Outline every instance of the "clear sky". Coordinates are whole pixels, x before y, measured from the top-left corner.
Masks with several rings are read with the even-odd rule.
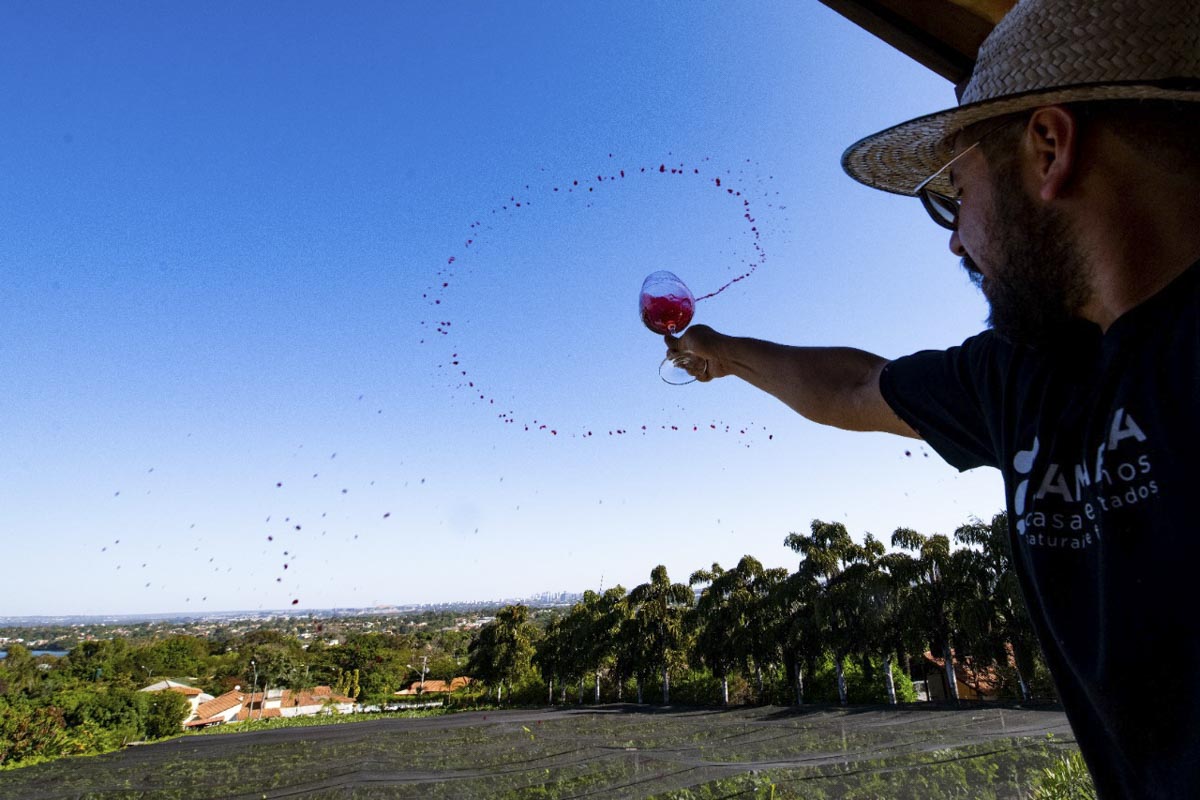
[[[658,268],[675,271],[701,296],[756,265],[753,275],[698,305],[696,320],[729,332],[795,343],[856,345],[888,357],[955,344],[981,329],[987,309],[917,201],[861,188],[839,170],[841,150],[866,133],[953,104],[953,87],[812,0],[741,3],[691,2],[70,3],[53,1],[0,7],[0,537],[4,551],[0,615],[304,608],[481,599],[642,583],[660,562],[677,581],[717,560],[727,567],[749,552],[769,566],[795,566],[783,538],[819,517],[886,539],[900,525],[935,534],[1003,507],[997,472],[957,473],[916,441],[822,429],[735,380],[671,388],[656,376],[663,348],[635,314],[641,278]]]

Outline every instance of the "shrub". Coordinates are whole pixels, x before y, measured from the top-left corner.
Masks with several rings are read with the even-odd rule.
[[[721,681],[707,670],[680,670],[671,675],[670,700],[673,705],[708,706],[721,704]],[[656,681],[653,692],[648,698],[654,702],[661,702],[661,681]],[[735,702],[734,698],[735,690],[731,676],[731,702]]]
[[[1095,788],[1081,755],[1077,750],[1062,757],[1058,764],[1043,769],[1042,774],[1035,786],[1032,800],[1097,800]]]
[[[190,704],[184,696],[174,691],[158,691],[150,694],[146,702],[145,717],[145,729],[148,738],[160,738],[177,735],[182,732],[182,723],[190,713]]]
[[[844,665],[844,674],[846,682],[848,702],[852,704],[887,704],[888,699],[880,662],[873,659],[868,663],[872,667],[870,675],[865,675],[858,659],[846,658]],[[813,675],[805,677],[805,703],[839,703],[836,681],[836,668],[832,656],[826,656]],[[898,703],[914,702],[918,699],[910,678],[893,661],[892,674]]]
[[[547,698],[547,684],[535,676],[527,676],[512,685],[505,684],[502,695],[501,706],[536,706],[545,705]],[[480,702],[495,702],[495,686],[489,687],[489,693],[482,696]],[[568,696],[573,698],[573,691]]]
[[[56,698],[62,707],[65,720],[69,728],[90,723],[107,733],[118,744],[143,738],[145,734],[145,709],[148,698],[146,694],[127,689],[98,685],[88,685],[61,692]]]
[[[55,707],[34,707],[25,703],[10,705],[0,698],[0,766],[7,766],[30,758],[59,755],[66,740],[66,725],[61,710]]]

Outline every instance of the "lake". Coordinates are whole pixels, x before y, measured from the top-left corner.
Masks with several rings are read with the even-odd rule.
[[[31,653],[34,656],[48,655],[56,657],[61,657],[67,655],[69,651],[55,650],[32,650]],[[3,659],[7,657],[7,651],[4,650],[0,650],[0,659]]]

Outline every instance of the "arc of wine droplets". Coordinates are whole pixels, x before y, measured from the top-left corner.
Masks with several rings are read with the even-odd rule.
[[[598,173],[594,179],[573,179],[568,183],[553,186],[549,194],[591,194],[604,185],[624,181],[635,176],[669,176],[699,178],[711,183],[713,188],[740,203],[739,209],[751,236],[752,257],[746,261],[747,269],[711,292],[697,297],[697,301],[712,298],[752,275],[767,258],[761,244],[761,233],[749,198],[743,190],[730,184],[731,171],[727,169],[723,175],[703,176],[699,167],[688,168],[683,162],[669,168],[663,161],[656,167],[639,167],[635,170],[618,169],[607,177]],[[444,294],[449,291],[457,273],[458,255],[450,255],[436,274],[436,282],[421,295],[435,311],[441,308]],[[766,432],[766,427],[750,425],[732,426],[720,420],[702,423],[654,426],[659,430],[672,432],[699,431],[736,432],[739,437],[746,437],[751,429],[757,427]],[[473,381],[465,368],[459,353],[453,351],[447,365],[457,372],[461,387],[468,389],[480,401],[495,407],[495,399]],[[557,437],[560,432],[556,425],[537,419],[519,423],[515,410],[509,410],[496,414],[504,424],[522,425],[526,431],[545,432]],[[499,206],[491,209],[489,215],[512,213],[533,205],[527,196],[518,197],[515,193]],[[445,337],[451,336],[452,321],[440,319],[433,322],[425,320],[420,323],[423,328],[432,328],[434,335]],[[463,243],[463,252],[469,251],[486,227],[480,219],[469,224],[469,232]],[[621,436],[637,432],[645,435],[650,431],[647,425],[631,428],[616,428],[606,431],[608,436]],[[586,426],[568,435],[572,438],[592,439],[596,432]],[[704,158],[701,163],[710,164],[711,158]],[[523,190],[532,191],[527,183]],[[753,164],[747,158],[745,164]]]

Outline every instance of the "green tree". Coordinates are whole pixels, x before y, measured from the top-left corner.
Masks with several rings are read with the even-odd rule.
[[[641,639],[641,644],[636,651],[641,662],[638,674],[643,675],[653,671],[661,671],[663,703],[669,705],[671,668],[680,664],[684,658],[685,632],[683,622],[685,609],[693,603],[693,593],[687,585],[671,582],[665,566],[659,565],[652,570],[650,581],[634,588],[629,595],[632,624],[626,631]],[[641,692],[639,679],[639,702]]]
[[[591,590],[585,591],[582,601],[578,605],[577,627],[575,632],[580,652],[579,666],[594,677],[594,702],[599,703],[601,695],[601,675],[604,670],[614,667],[621,624],[628,614],[628,600],[624,587],[617,585],[600,594]]]
[[[618,686],[627,678],[631,677],[635,680],[638,705],[644,703],[644,688],[647,678],[648,665],[653,662],[653,657],[647,652],[652,645],[651,637],[641,630],[644,619],[635,618],[632,614],[621,621],[618,634],[615,669],[618,679]]]
[[[821,636],[834,655],[840,703],[844,705],[848,702],[845,678],[845,660],[859,642],[854,611],[859,602],[857,573],[844,574],[849,567],[868,559],[867,550],[854,542],[844,525],[813,520],[808,535],[790,533],[784,544],[802,556],[797,572],[807,584],[805,592],[811,599],[810,608],[814,611],[821,626]]]
[[[587,590],[583,599],[574,605],[562,620],[560,635],[563,641],[562,658],[562,676],[564,683],[564,698],[565,700],[565,682],[577,683],[576,702],[582,703],[584,681],[590,670],[593,646],[590,638],[595,606],[598,596],[593,590]]]
[[[886,553],[883,543],[867,533],[853,560],[838,578],[833,588],[840,597],[838,601],[849,621],[847,639],[851,651],[859,656],[862,676],[869,680],[881,674],[888,703],[897,704],[897,697],[892,670],[893,659],[899,654],[902,663],[913,638],[904,613],[904,604],[908,589],[906,580],[894,576],[892,569],[904,563],[901,555]]]
[[[264,644],[252,648],[245,656],[254,662],[254,669],[247,670],[249,674],[257,673],[259,690],[270,688],[300,688],[304,674],[304,658],[301,650],[278,644]]]
[[[144,658],[144,666],[151,668],[155,675],[174,676],[182,677],[199,674],[209,654],[207,641],[198,637],[185,635],[175,635],[153,644],[139,652],[137,657]]]
[[[504,606],[498,611],[495,619],[480,629],[477,636],[468,649],[468,672],[474,677],[495,688],[498,702],[502,701],[505,684],[510,689],[531,670],[534,645],[535,629],[529,618],[528,608],[523,604]]]
[[[963,610],[964,626],[973,643],[971,649],[978,661],[1004,668],[1009,666],[1008,648],[1011,647],[1018,688],[1022,699],[1027,702],[1031,699],[1030,681],[1035,673],[1039,649],[1012,561],[1010,535],[1007,512],[1000,512],[988,523],[975,519],[955,530],[954,541],[967,547],[962,557],[967,580],[972,589]]]
[[[370,703],[381,703],[391,700],[395,692],[405,684],[412,672],[408,665],[413,663],[417,653],[412,636],[375,632],[349,634],[342,645],[330,649],[329,656],[335,668],[348,672],[359,671],[361,699]]]
[[[721,682],[722,704],[729,705],[729,674],[739,659],[735,649],[741,642],[741,628],[730,582],[726,577],[728,573],[715,561],[709,569],[695,570],[688,580],[691,587],[706,583],[696,600],[695,606],[688,615],[688,622],[694,630],[693,649],[698,658]]]
[[[308,641],[303,657],[305,666],[308,671],[305,688],[309,688],[318,684],[331,685],[333,677],[336,673],[331,649],[322,638],[315,638]]]
[[[154,739],[177,735],[182,731],[182,723],[190,715],[191,707],[187,699],[177,691],[166,690],[148,693],[145,707],[145,729],[147,737]]]
[[[38,666],[36,660],[28,648],[20,644],[15,643],[7,645],[7,657],[0,661],[0,696],[15,697],[32,693],[40,681]]]
[[[967,566],[969,555],[952,552],[949,537],[939,534],[927,536],[907,528],[898,528],[892,535],[892,545],[914,554],[893,562],[897,579],[905,582],[909,608],[904,616],[914,623],[932,652],[940,653],[944,660],[945,677],[952,701],[959,701],[957,677],[954,662],[955,651],[954,644],[959,635],[959,609],[971,589]],[[960,657],[968,654],[959,652]]]
[[[804,705],[806,676],[813,676],[826,650],[821,623],[816,611],[817,598],[820,590],[819,584],[804,572],[798,571],[791,574],[774,589],[771,603],[776,612],[779,639],[784,652],[785,663],[790,663],[794,677],[795,696],[797,705]]]
[[[610,654],[611,643],[606,621],[609,607],[616,596],[609,593],[602,595],[592,590],[586,590],[581,600],[573,605],[565,615],[554,620],[545,632],[545,637],[538,648],[546,647],[545,661],[554,665],[554,674],[561,682],[564,701],[567,682],[578,682],[577,701],[582,703],[584,682],[590,674],[594,679],[594,696],[599,702],[600,686],[600,672]],[[623,588],[618,592],[623,596]]]
[[[764,695],[763,671],[777,660],[781,652],[777,619],[771,604],[775,589],[786,577],[787,571],[783,569],[765,570],[757,559],[746,554],[732,570],[725,570],[716,562],[710,570],[698,570],[688,579],[691,586],[708,583],[701,591],[690,617],[696,633],[694,648],[700,659],[721,681],[723,704],[728,704],[728,680],[730,670],[736,667],[757,678],[760,702]]]
[[[547,624],[542,636],[537,643],[532,661],[547,686],[549,705],[554,703],[554,689],[557,681],[562,686],[565,699],[565,677],[570,659],[571,641],[571,631],[566,623],[566,618],[562,616],[555,616]]]
[[[145,712],[148,695],[129,688],[107,685],[83,684],[76,688],[60,693],[57,698],[62,707],[64,719],[69,728],[84,727],[103,733],[102,740],[110,746],[118,746],[125,743],[142,739],[146,735]]]
[[[335,678],[331,687],[336,694],[346,697],[357,699],[361,692],[360,681],[360,671],[356,669],[349,671],[345,671],[339,670]]]
[[[208,635],[206,639],[209,654],[214,656],[223,654],[235,650],[237,645],[236,638],[232,630],[227,626],[221,625],[212,630]]]
[[[759,561],[750,556],[744,556],[734,571],[745,576],[743,581],[748,599],[745,616],[748,633],[748,649],[749,662],[744,662],[743,666],[749,674],[752,665],[758,688],[758,702],[763,703],[768,702],[764,683],[764,673],[783,665],[783,633],[785,622],[779,613],[776,604],[777,593],[787,579],[789,570],[782,568],[764,569]]]
[[[879,558],[883,573],[878,579],[873,600],[875,604],[876,621],[880,626],[879,649],[877,653],[883,660],[883,669],[889,702],[896,703],[896,691],[892,676],[892,658],[900,665],[908,665],[911,653],[923,654],[927,643],[923,636],[923,622],[912,596],[911,559],[906,553],[892,551]]]
[[[439,651],[437,655],[428,660],[428,677],[449,682],[461,674],[461,665],[457,659],[446,653]]]
[[[443,630],[438,632],[436,639],[438,650],[447,657],[453,659],[456,663],[456,667],[466,659],[468,647],[472,638],[469,631],[457,630]],[[453,624],[453,618],[448,622]]]
[[[122,638],[107,639],[84,641],[68,652],[66,659],[68,672],[78,679],[90,681],[111,680],[120,675],[132,676],[125,668],[130,649],[127,641]]]
[[[239,649],[263,645],[282,645],[289,646],[296,640],[282,631],[271,628],[261,627],[247,633],[242,638]]]
[[[237,685],[246,691],[250,691],[252,670],[250,669],[248,657],[243,657],[235,651],[209,656],[203,669],[197,677],[196,686],[206,692],[215,696],[231,690]]]

